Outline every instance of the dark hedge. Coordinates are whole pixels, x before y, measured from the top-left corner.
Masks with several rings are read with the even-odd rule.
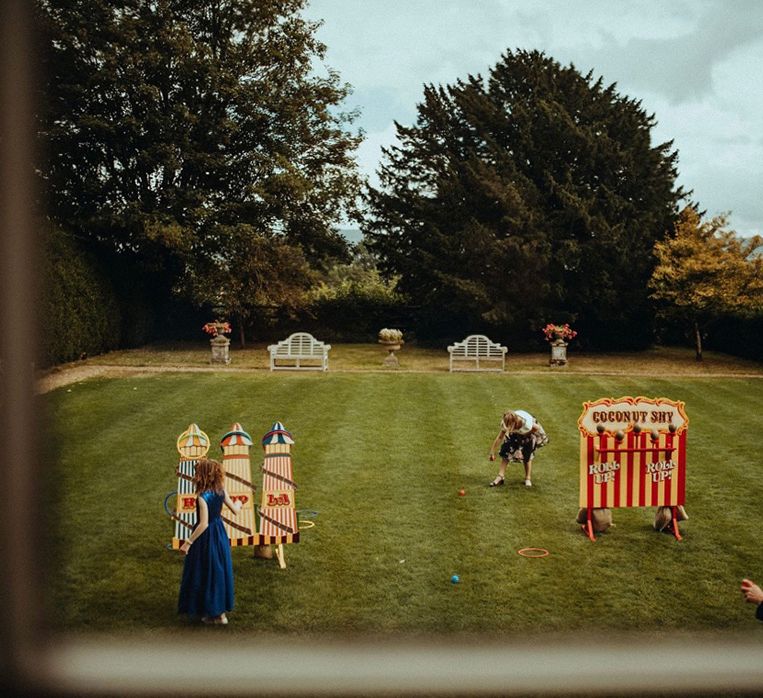
[[[121,333],[121,313],[113,288],[107,276],[92,256],[81,249],[72,236],[59,229],[55,228],[47,231],[43,247],[41,270],[42,290],[41,336],[39,362],[44,367],[115,349],[120,345]]]

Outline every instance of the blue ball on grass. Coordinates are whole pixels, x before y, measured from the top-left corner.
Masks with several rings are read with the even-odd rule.
[[[455,574],[453,575],[452,575],[450,580],[452,584],[458,584],[460,581],[460,579],[459,575]]]

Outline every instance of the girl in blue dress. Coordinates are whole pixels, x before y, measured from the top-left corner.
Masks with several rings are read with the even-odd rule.
[[[230,543],[220,514],[224,503],[236,516],[241,508],[241,502],[234,503],[223,489],[224,475],[223,465],[214,460],[203,458],[197,462],[194,477],[194,485],[197,496],[196,509],[197,521],[189,538],[183,544],[180,549],[185,555],[184,566],[179,595],[178,612],[201,618],[202,622],[213,624],[227,624],[226,612],[232,610],[234,602],[233,574]]]

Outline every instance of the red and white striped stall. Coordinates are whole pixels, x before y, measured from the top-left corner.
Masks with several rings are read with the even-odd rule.
[[[686,445],[688,422],[683,403],[665,398],[623,397],[618,399],[606,398],[584,403],[583,412],[578,421],[580,436],[580,506],[589,512],[584,529],[592,540],[591,511],[598,508],[664,506],[673,509],[673,531],[680,539],[675,508],[685,504],[686,461]]]

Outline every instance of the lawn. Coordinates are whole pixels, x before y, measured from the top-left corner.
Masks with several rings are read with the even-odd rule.
[[[158,373],[83,381],[41,396],[49,416],[50,524],[49,618],[56,630],[161,633],[193,628],[174,612],[183,559],[166,547],[173,532],[161,502],[175,487],[175,437],[194,421],[217,442],[233,421],[240,421],[257,441],[277,418],[293,432],[297,508],[316,512],[314,527],[303,531],[301,543],[286,548],[287,569],[252,557],[251,549],[233,549],[237,607],[231,615],[230,633],[274,632],[292,634],[355,633],[420,635],[464,633],[513,635],[590,630],[739,633],[759,636],[762,630],[737,590],[742,576],[763,579],[761,557],[763,448],[759,436],[760,378],[678,376],[656,367],[649,376],[593,375],[548,371],[525,375],[418,372],[300,374],[256,372]],[[584,400],[625,395],[663,396],[685,401],[689,420],[686,521],[683,542],[652,530],[652,509],[614,510],[616,526],[592,544],[574,523],[578,498],[578,418]],[[523,407],[538,416],[552,440],[536,457],[533,489],[524,488],[519,465],[510,466],[505,488],[487,488],[497,468],[485,458],[503,409]],[[546,547],[551,555],[540,560],[520,557],[516,550],[528,546]],[[252,463],[258,469],[260,452],[256,447]]]

